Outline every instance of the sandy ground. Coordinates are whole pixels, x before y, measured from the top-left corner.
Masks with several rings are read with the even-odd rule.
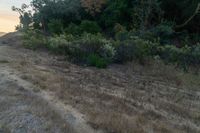
[[[12,33],[1,38],[0,43],[0,132],[23,133],[43,133],[47,132],[58,133],[75,133],[97,133],[151,133],[200,133],[200,75],[189,74],[184,74],[170,66],[166,66],[159,62],[154,63],[147,66],[142,66],[132,63],[124,65],[113,65],[106,69],[99,69],[88,67],[82,67],[69,63],[64,57],[56,56],[44,51],[33,51],[23,48],[19,33]]]

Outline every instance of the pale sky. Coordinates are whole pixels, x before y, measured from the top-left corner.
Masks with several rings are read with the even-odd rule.
[[[19,24],[19,17],[18,13],[12,11],[11,8],[12,6],[21,7],[22,2],[23,3],[27,3],[26,4],[30,3],[31,0],[0,0],[0,32],[11,32],[15,30],[15,26]]]

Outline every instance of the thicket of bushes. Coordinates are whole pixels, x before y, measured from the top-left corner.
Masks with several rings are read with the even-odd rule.
[[[79,36],[67,33],[58,35],[51,36],[45,37],[41,32],[37,31],[26,31],[24,41],[25,46],[29,48],[34,49],[44,47],[57,54],[62,54],[67,56],[70,61],[80,64],[85,64],[98,67],[99,68],[103,68],[107,67],[110,63],[124,63],[130,61],[136,61],[142,64],[145,64],[145,61],[151,58],[153,59],[154,57],[159,58],[163,60],[167,63],[172,63],[185,69],[186,70],[191,65],[196,66],[200,66],[200,44],[192,46],[186,46],[179,48],[173,45],[162,45],[159,40],[149,40],[141,38],[133,33],[123,33],[119,34],[115,39],[107,39],[102,35],[100,33],[96,34],[87,33],[83,33]]]
[[[25,32],[24,41],[25,46],[34,49],[40,47],[47,48],[53,52],[65,55],[72,61],[81,64],[85,64],[103,68],[112,63],[124,63],[128,61],[137,61],[143,64],[150,58],[159,58],[163,60],[167,63],[172,63],[182,67],[186,70],[191,65],[196,66],[200,66],[200,50],[199,46],[200,38],[200,32],[198,28],[199,24],[197,21],[200,20],[198,13],[200,9],[199,1],[194,0],[190,6],[188,6],[188,0],[179,0],[168,2],[161,0],[146,0],[142,1],[138,0],[99,0],[98,2],[94,2],[94,0],[55,0],[32,0],[30,6],[34,8],[34,13],[27,12],[26,9],[29,6],[23,5],[21,9],[13,7],[13,11],[17,11],[21,14],[20,18],[21,22],[18,28],[21,28]],[[192,18],[187,22],[188,18]],[[176,19],[178,17],[181,19]]]

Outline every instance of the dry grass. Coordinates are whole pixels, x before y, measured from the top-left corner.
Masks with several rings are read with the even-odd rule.
[[[102,129],[109,133],[146,133],[150,131],[155,132],[169,133],[174,132],[185,132],[185,127],[189,131],[196,131],[191,127],[186,125],[180,126],[179,123],[175,124],[167,120],[168,118],[161,112],[163,110],[172,115],[189,119],[193,121],[198,114],[194,111],[193,113],[187,111],[191,106],[187,108],[181,105],[176,105],[178,104],[184,103],[182,96],[181,91],[175,90],[171,92],[157,86],[158,84],[173,86],[182,88],[186,84],[183,79],[191,74],[182,74],[185,76],[180,76],[180,71],[175,70],[170,66],[155,64],[147,66],[141,66],[137,64],[129,64],[124,67],[122,67],[106,70],[86,69],[75,66],[67,67],[68,70],[56,69],[50,67],[47,71],[35,65],[30,68],[25,65],[21,65],[22,69],[26,73],[21,77],[24,79],[30,81],[41,88],[49,90],[55,93],[60,99],[66,103],[74,106],[87,116],[89,125],[96,129]],[[153,110],[148,110],[144,108],[144,104],[152,104],[158,108],[155,110],[161,113],[159,114]],[[121,97],[113,93],[118,90],[125,91],[125,96]],[[125,77],[121,76],[121,72],[125,72],[124,74],[131,78],[133,76],[135,77],[126,81],[121,80]],[[171,105],[165,101],[165,97],[168,97],[168,94]],[[154,90],[153,87],[159,88],[161,90]],[[102,93],[101,89],[102,87],[106,88]],[[161,99],[165,102],[160,101],[156,101],[156,99]],[[159,93],[163,93],[163,99]],[[97,75],[92,75],[94,71]],[[198,82],[194,80],[194,81],[198,86]],[[131,89],[131,85],[134,89]]]
[[[137,121],[134,117],[128,116],[123,115],[125,114],[120,114],[113,112],[107,112],[97,113],[91,112],[90,116],[91,116],[89,124],[94,128],[100,128],[105,130],[106,132],[111,133],[144,133],[144,131],[141,127],[139,123],[137,123]]]

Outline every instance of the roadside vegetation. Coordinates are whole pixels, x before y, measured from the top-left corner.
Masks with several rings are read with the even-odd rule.
[[[98,0],[100,1],[92,0],[32,0],[30,5],[23,4],[21,8],[12,7],[12,9],[20,14],[20,23],[16,28],[24,33],[24,45],[27,47],[35,50],[39,48],[44,48],[56,54],[64,55],[72,62],[82,65],[94,66],[100,68],[104,68],[113,63],[125,63],[131,61],[139,62],[144,65],[153,59],[154,60],[161,60],[167,64],[172,64],[183,69],[186,72],[190,67],[197,68],[197,73],[200,65],[200,22],[199,24],[200,18],[199,14],[200,10],[200,4],[198,0],[194,0],[190,1],[186,0],[167,0],[169,1],[161,0]],[[32,11],[28,11],[31,7]]]

